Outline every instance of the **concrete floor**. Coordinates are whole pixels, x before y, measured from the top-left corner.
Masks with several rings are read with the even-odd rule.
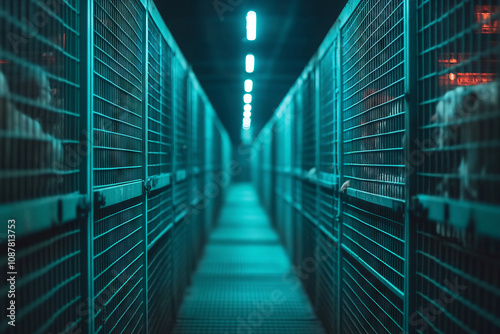
[[[184,298],[175,328],[173,333],[182,334],[212,333],[217,334],[272,334],[277,333],[306,334],[325,333],[318,320],[302,287],[291,273],[291,264],[264,210],[260,205],[257,195],[250,184],[243,183],[232,186],[220,215],[218,225],[211,235],[203,257]]]

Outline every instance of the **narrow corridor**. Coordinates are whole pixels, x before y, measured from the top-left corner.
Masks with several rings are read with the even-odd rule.
[[[291,264],[276,233],[272,228],[265,212],[259,203],[257,195],[250,184],[235,184],[229,191],[226,202],[221,211],[217,227],[211,235],[203,257],[188,289],[179,313],[177,323],[174,330],[176,334],[187,333],[191,334],[202,333],[226,334],[275,333],[306,334],[324,333],[322,326],[315,315],[308,299],[296,277],[292,275]]]

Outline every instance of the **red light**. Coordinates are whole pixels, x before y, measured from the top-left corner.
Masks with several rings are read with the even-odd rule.
[[[441,76],[440,75],[439,82],[441,86],[467,86],[478,85],[494,81],[495,77],[495,73],[450,73],[449,75]]]
[[[481,33],[486,34],[500,33],[500,19],[493,19],[492,16],[497,15],[500,11],[500,7],[491,5],[476,5],[475,10],[476,22],[481,24]]]

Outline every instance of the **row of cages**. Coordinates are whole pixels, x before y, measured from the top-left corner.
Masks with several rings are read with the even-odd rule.
[[[475,0],[368,0],[349,2],[315,55],[254,142],[252,151],[254,183],[294,263],[317,313],[329,333],[491,333],[500,331],[500,163],[500,68],[500,6],[497,1]]]
[[[5,223],[0,238],[3,271],[11,280],[0,283],[0,300],[4,313],[0,333],[167,333],[171,330],[186,288],[221,205],[229,175],[231,144],[227,133],[161,17],[152,0],[27,0],[1,3],[0,10],[0,184],[0,217]]]

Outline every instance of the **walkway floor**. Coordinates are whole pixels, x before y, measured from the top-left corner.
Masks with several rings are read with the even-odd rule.
[[[193,278],[192,284],[188,289],[179,313],[178,320],[174,330],[175,334],[303,334],[323,334],[324,330],[315,315],[308,299],[300,284],[288,275],[291,271],[291,264],[264,210],[260,205],[257,195],[250,184],[235,184],[230,190],[220,216],[218,226],[211,235],[203,257]]]

